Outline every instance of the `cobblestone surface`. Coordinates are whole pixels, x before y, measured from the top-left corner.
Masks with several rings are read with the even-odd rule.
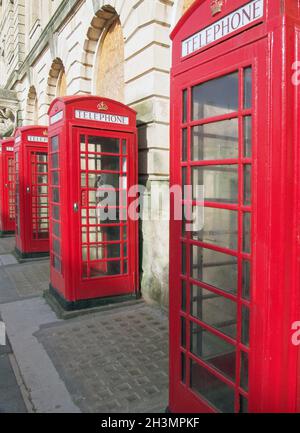
[[[80,317],[64,322],[44,327],[35,335],[44,346],[48,354],[66,385],[76,405],[84,412],[114,413],[119,412],[123,413],[164,412],[168,402],[168,318],[160,309],[143,304]]]

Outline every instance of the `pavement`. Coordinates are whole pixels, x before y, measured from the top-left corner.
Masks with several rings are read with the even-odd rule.
[[[81,315],[68,320],[59,320],[43,297],[43,293],[49,286],[49,260],[18,263],[12,252],[14,248],[14,237],[0,239],[0,319],[5,323],[7,336],[7,346],[0,346],[0,412],[71,413],[163,413],[168,405],[168,316],[160,308],[140,301],[104,307],[91,314]]]

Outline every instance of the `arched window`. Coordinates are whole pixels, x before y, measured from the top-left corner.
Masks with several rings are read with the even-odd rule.
[[[124,38],[121,24],[119,19],[115,18],[113,22],[105,29],[103,35],[100,39],[96,57],[94,73],[94,90],[97,95],[117,100],[124,103]]]
[[[183,3],[183,13],[185,13],[188,8],[193,4],[195,0],[184,0]]]
[[[29,90],[27,101],[26,112],[26,124],[31,125],[38,125],[39,117],[38,100],[36,90],[34,86],[31,86]]]

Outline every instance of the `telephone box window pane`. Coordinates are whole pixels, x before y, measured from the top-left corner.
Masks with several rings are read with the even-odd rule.
[[[124,241],[127,240],[127,226],[124,226],[123,229],[123,239]]]
[[[251,263],[248,261],[244,260],[243,263],[243,269],[242,288],[242,295],[244,299],[249,300],[250,300],[250,296],[251,278]]]
[[[210,326],[215,328],[234,339],[236,338],[236,329],[237,307],[236,303],[230,300],[194,285],[192,286],[191,307],[191,313],[193,316],[198,318],[203,322]]]
[[[238,83],[238,72],[234,72],[234,73],[211,80],[192,88],[192,116],[193,120],[197,120],[216,116],[238,111],[238,105],[239,97],[238,92],[239,88]]]
[[[61,261],[58,257],[54,256],[53,257],[53,265],[56,270],[57,270],[60,274],[62,269],[61,265]]]
[[[249,308],[243,305],[242,308],[242,344],[249,346],[249,335],[250,329],[249,331],[250,313]]]
[[[231,119],[214,123],[204,124],[206,125],[197,126],[192,128],[192,160],[196,161],[205,160],[238,159],[238,119]]]
[[[125,155],[127,154],[127,144],[126,140],[122,140],[122,154]]]
[[[61,250],[61,248],[60,241],[59,241],[55,239],[53,241],[53,249],[54,253],[60,256]]]
[[[182,132],[182,160],[183,162],[187,161],[187,129],[183,129]]]
[[[244,117],[244,157],[247,158],[251,158],[252,156],[252,118],[251,116],[248,116]]]
[[[90,266],[90,274],[88,278],[98,278],[115,275],[120,275],[121,273],[121,263],[118,261],[109,261],[107,262],[101,261],[93,263]]]
[[[212,250],[195,246],[191,246],[191,272],[192,278],[198,280],[227,292],[233,293],[237,293],[237,275],[238,269],[236,257],[232,256]]]
[[[184,383],[186,383],[186,357],[184,353],[181,353],[181,381]]]
[[[192,234],[193,239],[207,243],[234,250],[237,250],[238,242],[238,212],[224,209],[205,207],[204,210],[204,223],[199,231],[193,231]],[[199,215],[197,219],[201,221],[201,216]],[[200,207],[200,210],[204,208]],[[194,211],[196,216],[196,211]]]
[[[119,171],[120,169],[120,158],[117,156],[93,156],[89,155],[88,165],[88,169],[90,170],[97,171],[102,170]]]
[[[243,252],[248,253],[252,252],[251,251],[251,214],[249,213],[244,213],[243,222]]]
[[[40,184],[47,184],[48,182],[48,176],[46,175],[41,175],[43,176],[38,176],[37,178],[37,182]]]
[[[184,348],[186,348],[186,322],[185,318],[181,317],[181,346]]]
[[[81,152],[85,152],[86,148],[85,140],[85,136],[83,135],[81,135],[80,138],[80,150]]]
[[[248,362],[248,354],[245,352],[241,352],[241,388],[242,388],[246,391],[248,391],[248,373],[249,369]]]
[[[52,169],[56,169],[59,168],[59,164],[58,153],[54,153],[56,154],[52,154],[51,157],[51,161]]]
[[[253,68],[249,67],[244,70],[244,108],[246,109],[250,109],[252,106],[252,69]]]
[[[51,138],[51,153],[58,152],[59,146],[59,140],[58,136],[55,136]]]
[[[60,224],[58,223],[53,223],[53,231],[54,235],[58,237],[59,238],[61,237]]]
[[[235,347],[224,340],[216,336],[215,335],[199,326],[195,323],[191,322],[190,337],[191,335],[191,352],[210,365],[232,380],[235,380],[236,362],[236,352]]]
[[[251,189],[251,175],[252,169],[251,165],[245,165],[244,168],[244,204],[247,205],[251,205],[251,198],[252,194]]]
[[[238,412],[243,413],[248,413],[248,401],[244,396],[240,395],[240,411]]]
[[[188,93],[186,88],[183,92],[182,109],[183,116],[182,118],[182,122],[185,123],[187,122],[187,99]]]
[[[238,169],[237,165],[218,165],[220,166],[199,167],[193,168],[192,172],[193,192],[193,199],[197,200],[197,195],[202,194],[202,186],[204,186],[205,201],[229,203],[238,203]]]
[[[115,241],[120,241],[121,239],[120,231],[120,227],[114,226],[107,226],[109,227],[102,226],[101,229],[97,228],[95,228],[95,230],[100,231],[103,241],[108,241],[106,242]]]
[[[198,393],[212,405],[218,410],[225,413],[234,413],[235,392],[233,388],[230,387],[211,373],[204,367],[192,360],[190,366],[190,381],[192,390]]]
[[[181,294],[181,307],[182,311],[186,312],[187,296],[187,294],[186,281],[182,281]]]
[[[102,137],[94,136],[89,136],[88,139],[88,150],[89,152],[102,153],[108,153],[119,154],[120,152],[120,143],[119,139],[113,138]]]
[[[186,245],[184,244],[182,244],[182,274],[185,275],[186,273]]]
[[[56,203],[59,203],[60,199],[59,194],[59,189],[57,188],[52,188],[52,201]]]
[[[124,260],[124,264],[123,267],[124,265],[124,269],[123,273],[126,274],[128,273],[128,264],[127,259],[125,262]]]
[[[52,206],[52,215],[53,219],[58,220],[60,220],[60,210],[59,206]]]

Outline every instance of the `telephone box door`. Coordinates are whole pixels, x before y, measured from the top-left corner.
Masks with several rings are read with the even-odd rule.
[[[134,135],[126,133],[75,128],[73,134],[78,151],[74,153],[75,160],[73,166],[80,172],[73,179],[79,179],[78,185],[73,185],[73,211],[75,215],[75,225],[78,253],[77,257],[80,257],[80,264],[75,271],[81,274],[76,279],[79,283],[77,296],[78,300],[88,297],[106,297],[127,294],[135,291],[134,277],[131,272],[135,268],[133,248],[136,237],[134,231],[137,224],[127,217],[127,192],[131,185],[135,184],[134,171],[134,165],[136,161],[129,157],[133,145]]]
[[[256,181],[260,168],[261,180],[264,167],[257,166],[257,154],[264,162],[263,147],[257,148],[257,142],[263,143],[263,125],[258,126],[265,101],[264,80],[266,73],[264,57],[265,43],[260,42],[196,67],[177,77],[173,89],[173,97],[182,103],[182,109],[173,113],[173,141],[175,145],[171,160],[172,184],[191,185],[191,190],[187,189],[181,202],[184,216],[183,222],[175,220],[175,208],[178,204],[172,197],[170,277],[170,331],[171,359],[176,361],[170,364],[171,387],[170,392],[170,410],[176,412],[247,412],[249,405],[254,409],[255,399],[251,401],[251,389],[255,390],[255,351],[259,350],[260,340],[259,331],[255,336],[255,329],[260,326],[253,309],[257,294],[254,276],[258,271],[256,265],[259,261],[253,228],[256,224],[258,212],[262,219],[264,204],[257,210],[259,196]],[[257,104],[257,88],[260,93],[260,105]],[[262,133],[257,137],[258,129]]]
[[[5,205],[4,222],[5,231],[9,232],[13,232],[15,229],[15,178],[14,157],[13,153],[4,155],[5,160],[3,165],[4,175],[4,201]]]
[[[28,216],[28,220],[26,217],[26,224],[30,224],[30,229],[26,231],[29,237],[28,244],[31,251],[41,251],[46,250],[49,243],[48,198],[48,152],[43,148],[34,147],[27,150],[27,166],[29,171],[28,184],[26,187],[26,213]]]

